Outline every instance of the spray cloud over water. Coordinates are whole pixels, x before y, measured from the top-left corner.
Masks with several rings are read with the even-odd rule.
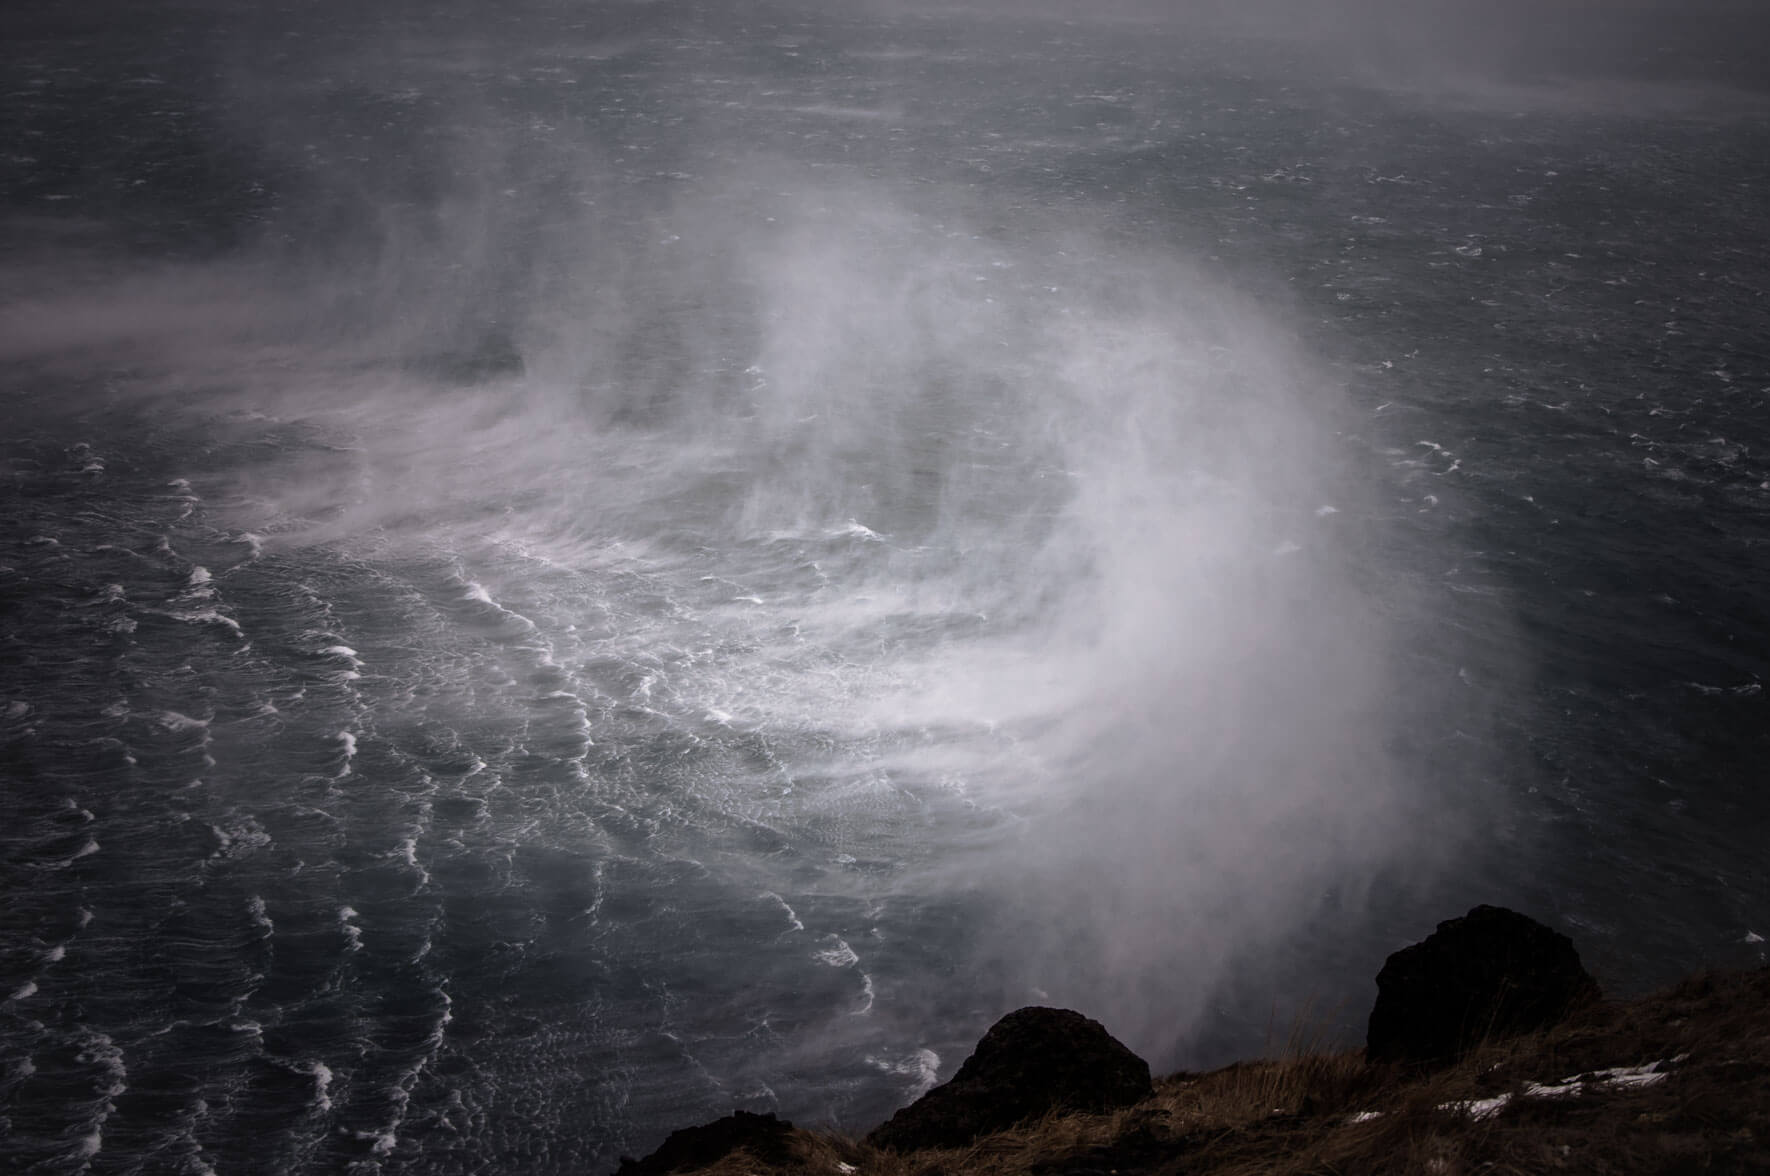
[[[128,367],[113,385],[252,454],[192,479],[273,554],[327,548],[357,559],[443,565],[459,592],[449,607],[507,646],[513,698],[582,702],[577,789],[622,813],[663,794],[670,817],[631,841],[590,819],[585,852],[692,858],[738,892],[771,894],[801,927],[787,854],[809,845],[856,870],[801,883],[805,892],[852,891],[872,913],[963,898],[975,907],[944,962],[979,980],[968,1001],[1069,1004],[1105,1019],[1135,1046],[1171,1062],[1220,985],[1323,909],[1357,907],[1366,888],[1443,858],[1448,817],[1404,747],[1423,710],[1397,646],[1411,606],[1404,580],[1386,581],[1370,491],[1337,443],[1339,395],[1275,312],[1176,255],[1151,250],[1109,213],[1012,209],[946,182],[915,183],[703,142],[704,128],[650,146],[700,161],[697,171],[623,183],[615,149],[545,121],[519,134],[431,75],[388,80],[386,95],[416,91],[442,146],[365,187],[364,172],[315,168],[313,220],[347,226],[308,251],[273,242],[253,253],[13,300],[0,323],[9,360],[57,366],[77,351]],[[851,1010],[915,1023],[921,991],[908,981],[875,994],[871,979]],[[425,713],[491,707],[521,707],[476,683]],[[869,953],[838,937],[815,952],[832,971],[854,970]],[[827,103],[806,117],[844,125],[867,120]]]

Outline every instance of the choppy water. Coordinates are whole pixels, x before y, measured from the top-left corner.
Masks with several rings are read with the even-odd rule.
[[[1382,955],[1477,900],[1513,903],[1566,930],[1607,985],[1635,990],[1697,965],[1760,959],[1764,913],[1768,506],[1764,102],[1748,92],[1658,84],[1384,87],[1357,62],[1250,38],[1189,39],[1147,23],[623,6],[516,10],[501,22],[364,12],[210,17],[195,9],[98,29],[37,12],[7,54],[0,555],[1,1116],[6,1167],[35,1171],[595,1171],[734,1105],[865,1128],[952,1068],[995,1015],[1040,1000],[1101,1016],[1161,1068],[1258,1051],[1271,1017],[1312,999],[1355,1034]]]

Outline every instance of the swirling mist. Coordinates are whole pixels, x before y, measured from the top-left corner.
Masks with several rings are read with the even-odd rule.
[[[1413,553],[1387,546],[1371,480],[1340,442],[1344,394],[1275,302],[1259,302],[1180,249],[1152,250],[1107,211],[1004,209],[974,190],[826,167],[716,140],[706,125],[658,131],[661,153],[698,162],[683,178],[624,185],[614,177],[619,146],[559,123],[518,135],[448,74],[458,59],[405,49],[402,84],[427,94],[423,144],[375,169],[313,162],[295,187],[301,198],[249,248],[181,264],[81,266],[68,248],[49,247],[0,323],[9,361],[106,374],[106,394],[245,442],[297,427],[321,441],[214,474],[237,527],[282,550],[486,552],[495,541],[586,574],[618,556],[674,583],[729,582],[737,595],[693,621],[736,653],[720,674],[674,682],[680,708],[744,731],[785,727],[867,736],[866,763],[834,767],[809,752],[794,772],[843,771],[938,784],[993,818],[976,838],[937,840],[888,886],[901,895],[967,892],[997,913],[958,964],[993,978],[997,1004],[1045,1001],[1083,1008],[1159,1059],[1174,1059],[1224,983],[1326,911],[1353,917],[1379,880],[1426,879],[1455,858],[1458,804],[1421,773],[1407,741],[1438,705],[1407,670]],[[344,142],[325,102],[290,103],[287,78],[235,78],[234,116],[279,167]],[[372,118],[350,133],[373,153],[379,133]],[[842,540],[816,559],[807,544]]]

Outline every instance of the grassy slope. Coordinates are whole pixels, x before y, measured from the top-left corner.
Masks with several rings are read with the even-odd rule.
[[[1451,1069],[1425,1075],[1365,1065],[1360,1052],[1320,1053],[1292,1048],[1281,1058],[1165,1078],[1150,1101],[1112,1115],[1057,1115],[985,1138],[968,1148],[893,1155],[837,1135],[795,1132],[791,1166],[768,1169],[740,1151],[703,1171],[718,1176],[774,1171],[832,1176],[941,1176],[952,1173],[1042,1176],[1111,1174],[1428,1173],[1432,1176],[1557,1172],[1606,1173],[1770,1172],[1770,968],[1749,972],[1700,975],[1651,998],[1595,1005],[1553,1031],[1485,1045]],[[1681,1057],[1664,1080],[1649,1085],[1599,1088],[1589,1082],[1577,1096],[1514,1099],[1491,1117],[1475,1119],[1444,1104],[1486,1098],[1585,1073]],[[1355,1123],[1355,1113],[1382,1113]]]

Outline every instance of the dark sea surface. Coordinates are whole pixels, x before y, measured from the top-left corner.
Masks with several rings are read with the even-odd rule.
[[[1298,1016],[1356,1043],[1384,955],[1479,901],[1514,905],[1568,934],[1607,990],[1637,993],[1702,965],[1758,963],[1770,928],[1770,710],[1770,101],[1756,77],[1683,42],[1561,69],[1556,55],[1408,57],[1410,41],[1113,11],[530,3],[489,14],[462,6],[12,8],[0,71],[0,1169],[25,1172],[602,1172],[677,1128],[743,1107],[863,1131],[955,1068],[993,1019],[1028,1002],[1081,1008],[1165,1070],[1258,1054]]]

